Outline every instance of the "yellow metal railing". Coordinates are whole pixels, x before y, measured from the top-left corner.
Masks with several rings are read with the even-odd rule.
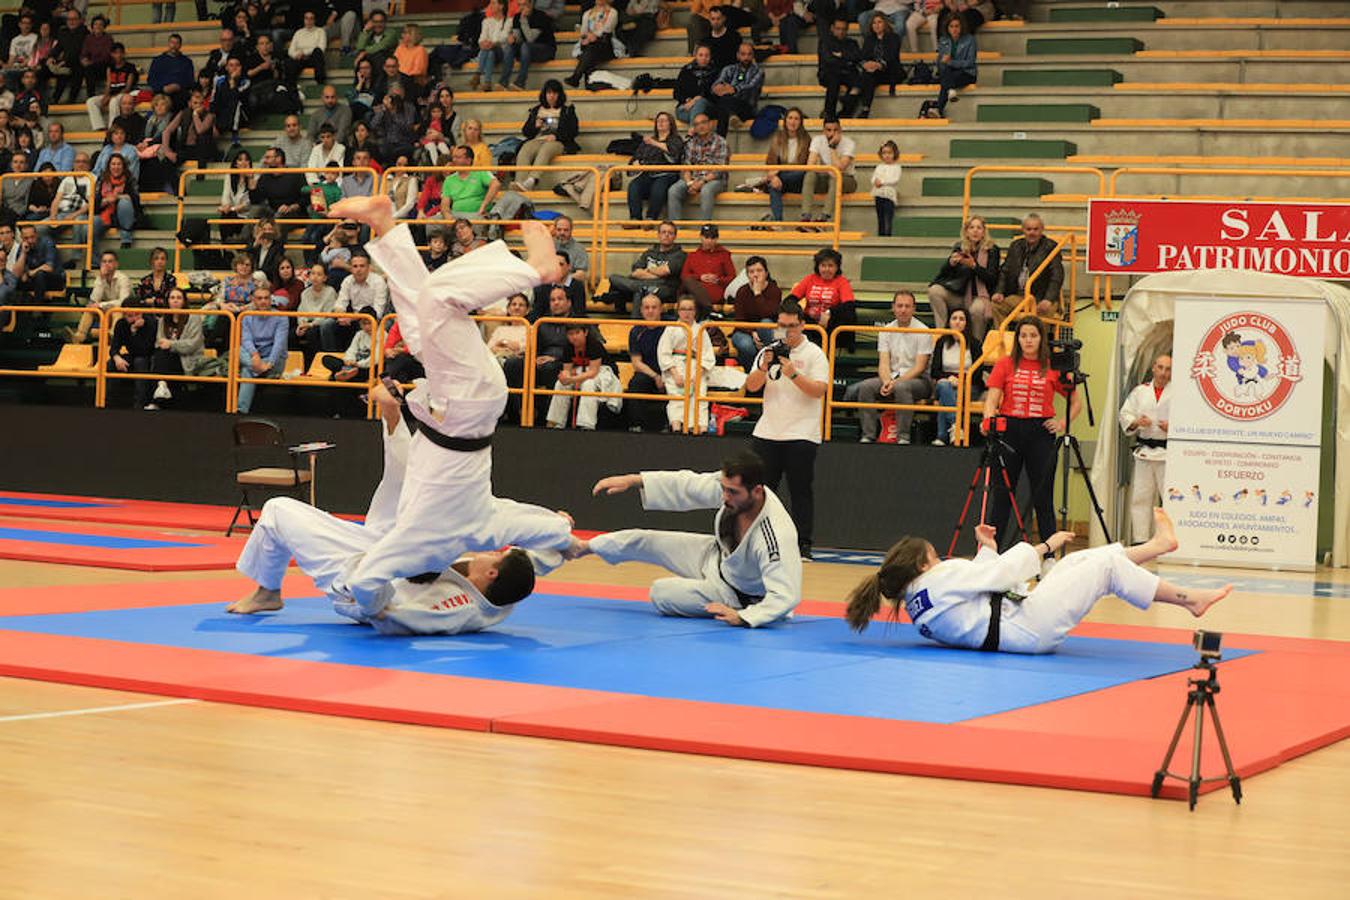
[[[944,328],[906,328],[887,326],[840,325],[830,335],[828,356],[829,366],[829,382],[833,384],[839,335],[843,333],[870,333],[919,334],[935,337],[947,335],[956,337],[961,351],[962,364],[958,373],[958,393],[954,407],[942,406],[931,403],[918,403],[906,404],[882,402],[875,403],[833,400],[833,391],[827,393],[827,407],[824,438],[829,441],[832,431],[832,414],[835,409],[869,409],[902,411],[949,412],[955,415],[959,424],[969,389],[969,373],[965,362],[967,349],[965,336],[959,332]],[[969,442],[965,429],[961,427],[959,441],[963,446]]]
[[[97,178],[90,172],[64,171],[66,172],[29,172],[19,173],[7,172],[0,175],[0,192],[6,179],[31,179],[51,177],[59,179],[67,177],[84,178],[89,184],[87,217],[79,219],[65,219],[51,218],[39,220],[23,220],[15,224],[16,229],[23,225],[45,226],[50,228],[71,227],[86,227],[85,241],[80,242],[60,243],[56,244],[57,249],[81,249],[85,260],[84,269],[94,269],[92,250],[95,240],[94,231]]]

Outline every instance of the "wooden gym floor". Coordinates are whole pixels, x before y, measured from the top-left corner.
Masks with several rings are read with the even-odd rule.
[[[1314,753],[1248,781],[1240,808],[1223,791],[1205,796],[1193,814],[1180,802],[761,763],[326,717],[0,678],[0,897],[11,898],[407,897],[862,897],[904,894],[918,897],[1343,898],[1350,879],[1350,740]],[[1350,596],[1313,598],[1308,576],[1289,576],[1289,593],[1239,592],[1204,622],[1212,630],[1350,640]],[[202,573],[150,574],[0,561],[0,583],[8,586],[104,583],[202,577]],[[655,570],[637,565],[614,568],[586,559],[558,573],[568,581],[645,586]],[[806,597],[839,599],[865,568],[807,563]],[[1173,608],[1141,614],[1110,598],[1093,613],[1096,621],[1192,628],[1195,622]],[[1350,587],[1350,572],[1322,570],[1316,581]]]

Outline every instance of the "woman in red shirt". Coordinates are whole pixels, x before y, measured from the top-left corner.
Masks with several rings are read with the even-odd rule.
[[[1055,533],[1053,486],[1056,466],[1055,443],[1081,411],[1082,397],[1075,391],[1071,396],[1067,419],[1057,416],[1054,405],[1055,394],[1069,396],[1069,388],[1057,371],[1049,366],[1049,349],[1045,325],[1037,316],[1027,316],[1017,321],[1014,331],[1015,339],[1011,355],[999,359],[988,379],[981,430],[985,435],[993,431],[1004,442],[1003,461],[1009,484],[1015,492],[1024,467],[1031,486],[1031,509],[1035,510],[1038,534],[1043,538]],[[999,489],[993,493],[989,523],[999,530],[999,546],[1011,546],[1012,535],[1006,527],[1010,506],[1007,489]],[[1028,521],[1027,510],[1022,510],[1024,524]]]
[[[842,275],[842,255],[832,248],[823,248],[814,254],[814,273],[804,278],[793,288],[789,299],[795,299],[802,306],[807,321],[823,326],[829,334],[839,325],[852,325],[857,323],[855,298],[849,280]],[[850,351],[854,349],[854,333],[848,332],[839,340],[839,348]],[[809,334],[810,339],[815,340],[815,334]]]

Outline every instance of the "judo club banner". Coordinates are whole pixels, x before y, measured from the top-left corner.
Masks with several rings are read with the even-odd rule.
[[[1310,568],[1315,565],[1326,308],[1322,302],[1278,301],[1268,297],[1245,300],[1178,297],[1175,304],[1173,377],[1164,504],[1177,526],[1185,561],[1261,567]]]
[[[1088,271],[1093,274],[1139,274],[1206,269],[1241,269],[1286,275],[1341,280],[1350,279],[1350,204],[1325,204],[1109,199],[1089,200]]]

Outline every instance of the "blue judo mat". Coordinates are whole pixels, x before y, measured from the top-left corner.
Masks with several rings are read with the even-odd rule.
[[[68,509],[83,508],[107,508],[110,504],[99,503],[84,501],[68,501],[33,498],[19,498],[0,495],[0,506],[22,506],[38,508]]]
[[[61,546],[135,550],[140,549],[164,549],[201,547],[209,545],[196,542],[122,537],[106,535],[22,528],[0,527],[0,540],[12,540]]]
[[[713,621],[660,617],[645,603],[540,594],[523,603],[503,624],[482,633],[448,637],[388,638],[336,615],[322,598],[290,599],[282,612],[249,618],[224,614],[219,604],[195,605],[0,618],[3,629],[576,688],[728,704],[949,724],[1186,669],[1196,660],[1190,646],[1121,640],[1070,638],[1056,654],[1035,657],[953,650],[926,643],[906,624],[876,625],[864,636],[854,635],[839,618],[800,616],[791,622],[760,629],[732,628]],[[1248,653],[1227,651],[1228,659]]]

